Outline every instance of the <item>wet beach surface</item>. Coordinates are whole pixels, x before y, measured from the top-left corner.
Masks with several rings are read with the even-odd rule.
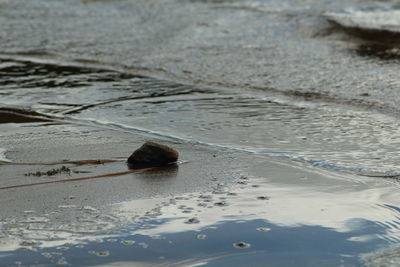
[[[395,2],[334,1],[165,1],[76,1],[72,4],[42,1],[0,1],[1,48],[0,55],[0,159],[4,164],[0,165],[0,266],[184,266],[240,266],[247,263],[253,266],[396,266],[399,262],[399,208],[398,193],[400,128],[398,117],[399,109],[397,8]],[[126,158],[148,139],[175,147],[182,154],[178,165],[154,170],[98,179],[6,189],[2,187],[127,171]],[[12,163],[94,160],[116,160],[102,164],[13,165]]]

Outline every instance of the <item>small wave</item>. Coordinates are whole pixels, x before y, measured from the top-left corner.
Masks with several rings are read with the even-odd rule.
[[[326,170],[361,174],[366,176],[393,177],[399,175],[395,172],[397,155],[393,149],[397,143],[398,124],[397,120],[363,110],[350,109],[339,104],[334,104],[321,100],[326,97],[318,93],[305,93],[291,92],[283,95],[248,92],[241,93],[204,89],[197,86],[110,71],[94,69],[84,69],[83,74],[78,73],[81,67],[62,67],[39,63],[19,63],[23,65],[8,64],[4,66],[9,76],[20,75],[19,71],[28,72],[30,66],[35,69],[31,71],[32,79],[17,86],[24,89],[34,83],[48,82],[52,79],[64,81],[78,82],[77,87],[58,92],[58,88],[52,90],[54,95],[49,96],[47,89],[42,85],[27,93],[26,105],[32,104],[31,108],[9,107],[0,108],[0,113],[7,114],[2,118],[10,122],[38,122],[47,121],[80,124],[129,132],[141,133],[180,142],[212,147],[219,149],[248,153],[274,158],[293,160]],[[9,89],[16,94],[9,97],[13,100],[20,99],[19,94],[13,87]],[[94,86],[79,85],[83,81]],[[51,77],[51,71],[56,71],[56,77]]]
[[[272,159],[286,160],[290,160],[298,162],[302,162],[307,165],[336,172],[347,173],[370,177],[393,178],[400,177],[400,173],[395,171],[389,170],[384,171],[371,168],[357,167],[349,167],[333,162],[325,160],[308,159],[305,156],[298,152],[290,151],[284,151],[262,150],[239,147],[231,145],[227,145],[205,142],[200,140],[196,140],[177,135],[169,134],[144,128],[136,127],[130,125],[103,120],[91,119],[89,118],[85,119],[62,115],[54,115],[54,119],[58,118],[64,122],[70,121],[74,123],[122,131],[140,133],[177,142],[203,146],[207,147],[216,148],[222,150],[231,151],[268,157]]]
[[[371,31],[380,32],[384,34],[400,34],[400,10],[360,10],[350,9],[340,12],[329,12],[325,13],[325,17],[329,20],[338,24],[346,28],[354,29],[358,29],[364,31]]]
[[[7,162],[12,162],[11,160],[7,158],[6,153],[7,150],[3,148],[0,148],[0,161]]]

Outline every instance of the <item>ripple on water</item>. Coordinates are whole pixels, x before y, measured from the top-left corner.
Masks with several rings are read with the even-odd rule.
[[[158,210],[143,212],[129,229],[130,233],[140,230],[147,235],[130,240],[131,234],[121,234],[117,242],[102,242],[113,239],[98,237],[100,232],[111,232],[120,226],[121,215],[109,216],[95,207],[84,205],[58,205],[59,214],[35,217],[28,214],[24,221],[6,221],[1,225],[4,233],[25,238],[36,233],[48,234],[34,240],[45,239],[46,243],[18,243],[26,248],[54,247],[53,239],[72,240],[77,236],[87,238],[87,244],[68,249],[62,245],[58,249],[73,256],[74,249],[85,249],[91,255],[106,257],[110,255],[108,246],[118,248],[111,251],[113,255],[124,249],[130,249],[126,255],[132,255],[149,260],[143,250],[152,252],[161,259],[165,255],[157,255],[157,251],[176,253],[175,244],[182,245],[182,240],[194,240],[196,231],[202,231],[196,238],[203,240],[185,248],[181,253],[191,252],[194,256],[201,248],[211,253],[230,253],[233,247],[251,250],[260,248],[275,251],[277,255],[294,244],[297,251],[305,247],[316,256],[321,256],[327,249],[325,240],[335,240],[335,255],[340,255],[350,248],[354,254],[366,251],[364,246],[354,246],[355,242],[370,242],[371,246],[391,241],[387,236],[399,235],[392,223],[397,220],[397,212],[380,207],[377,212],[369,212],[380,198],[393,195],[393,189],[379,183],[376,194],[350,177],[345,177],[337,184],[335,179],[318,174],[311,174],[301,168],[294,170],[285,165],[273,166],[265,157],[282,157],[306,162],[313,165],[335,171],[344,169],[361,170],[372,168],[384,172],[398,170],[399,156],[395,146],[400,142],[399,122],[395,118],[363,110],[347,110],[347,107],[290,100],[286,102],[279,98],[272,99],[245,94],[234,94],[199,89],[193,86],[106,71],[21,63],[17,70],[33,68],[31,80],[20,80],[14,87],[34,88],[41,102],[35,104],[50,115],[77,122],[93,122],[97,127],[122,128],[132,132],[173,138],[185,144],[197,144],[237,153],[233,157],[236,161],[242,153],[251,157],[251,163],[247,162],[260,176],[243,175],[238,179],[239,189],[218,181],[224,177],[201,177],[215,183],[212,195],[206,194],[198,198],[191,196],[176,196]],[[4,88],[15,93],[6,97],[19,99],[22,93],[8,83]],[[56,217],[63,215],[68,222],[68,218],[81,218],[71,223],[61,223]],[[66,87],[62,94],[50,94],[54,86]],[[386,238],[367,238],[366,232],[380,234]],[[11,75],[20,76],[16,71],[8,70],[10,74],[6,81],[11,82]],[[28,93],[23,100],[35,102]],[[282,240],[283,246],[276,246],[276,240]],[[363,222],[354,227],[353,220]],[[127,212],[130,219],[136,212]],[[187,218],[188,213],[194,213],[195,217]],[[59,77],[50,77],[54,71]],[[307,183],[298,177],[307,177]],[[275,181],[266,184],[267,179]]]
[[[241,93],[231,93],[145,77],[107,70],[74,66],[58,66],[53,64],[6,60],[2,63],[17,62],[17,67],[4,67],[2,71],[6,74],[0,78],[7,82],[1,90],[12,92],[4,101],[21,101],[34,104],[40,112],[19,110],[11,112],[9,108],[2,108],[1,111],[31,120],[47,120],[53,117],[80,122],[93,123],[100,127],[115,128],[172,138],[182,142],[195,142],[203,145],[261,155],[305,161],[312,165],[336,171],[350,170],[356,172],[366,172],[377,171],[381,173],[400,172],[397,162],[400,160],[400,155],[395,149],[400,141],[400,125],[396,118],[358,108],[351,109],[347,106],[313,102],[313,97],[300,98],[281,95],[268,96],[268,92],[262,94],[249,92]],[[67,79],[73,86],[61,94],[55,93],[49,94],[48,87],[42,85],[40,81],[58,80]],[[14,85],[32,92],[17,90],[13,87],[14,76],[25,72],[32,76],[27,80],[16,80]]]

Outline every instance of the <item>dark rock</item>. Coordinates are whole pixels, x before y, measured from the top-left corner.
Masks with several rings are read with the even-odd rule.
[[[146,167],[161,166],[173,163],[178,160],[179,153],[174,149],[164,145],[153,142],[147,142],[140,147],[140,148],[133,152],[133,154],[128,158],[127,163],[132,167]]]

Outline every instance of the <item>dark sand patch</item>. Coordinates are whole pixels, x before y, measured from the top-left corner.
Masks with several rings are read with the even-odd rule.
[[[30,111],[18,109],[8,108],[0,108],[0,124],[3,123],[20,123],[41,122],[49,122],[52,121],[45,116],[34,111]]]

